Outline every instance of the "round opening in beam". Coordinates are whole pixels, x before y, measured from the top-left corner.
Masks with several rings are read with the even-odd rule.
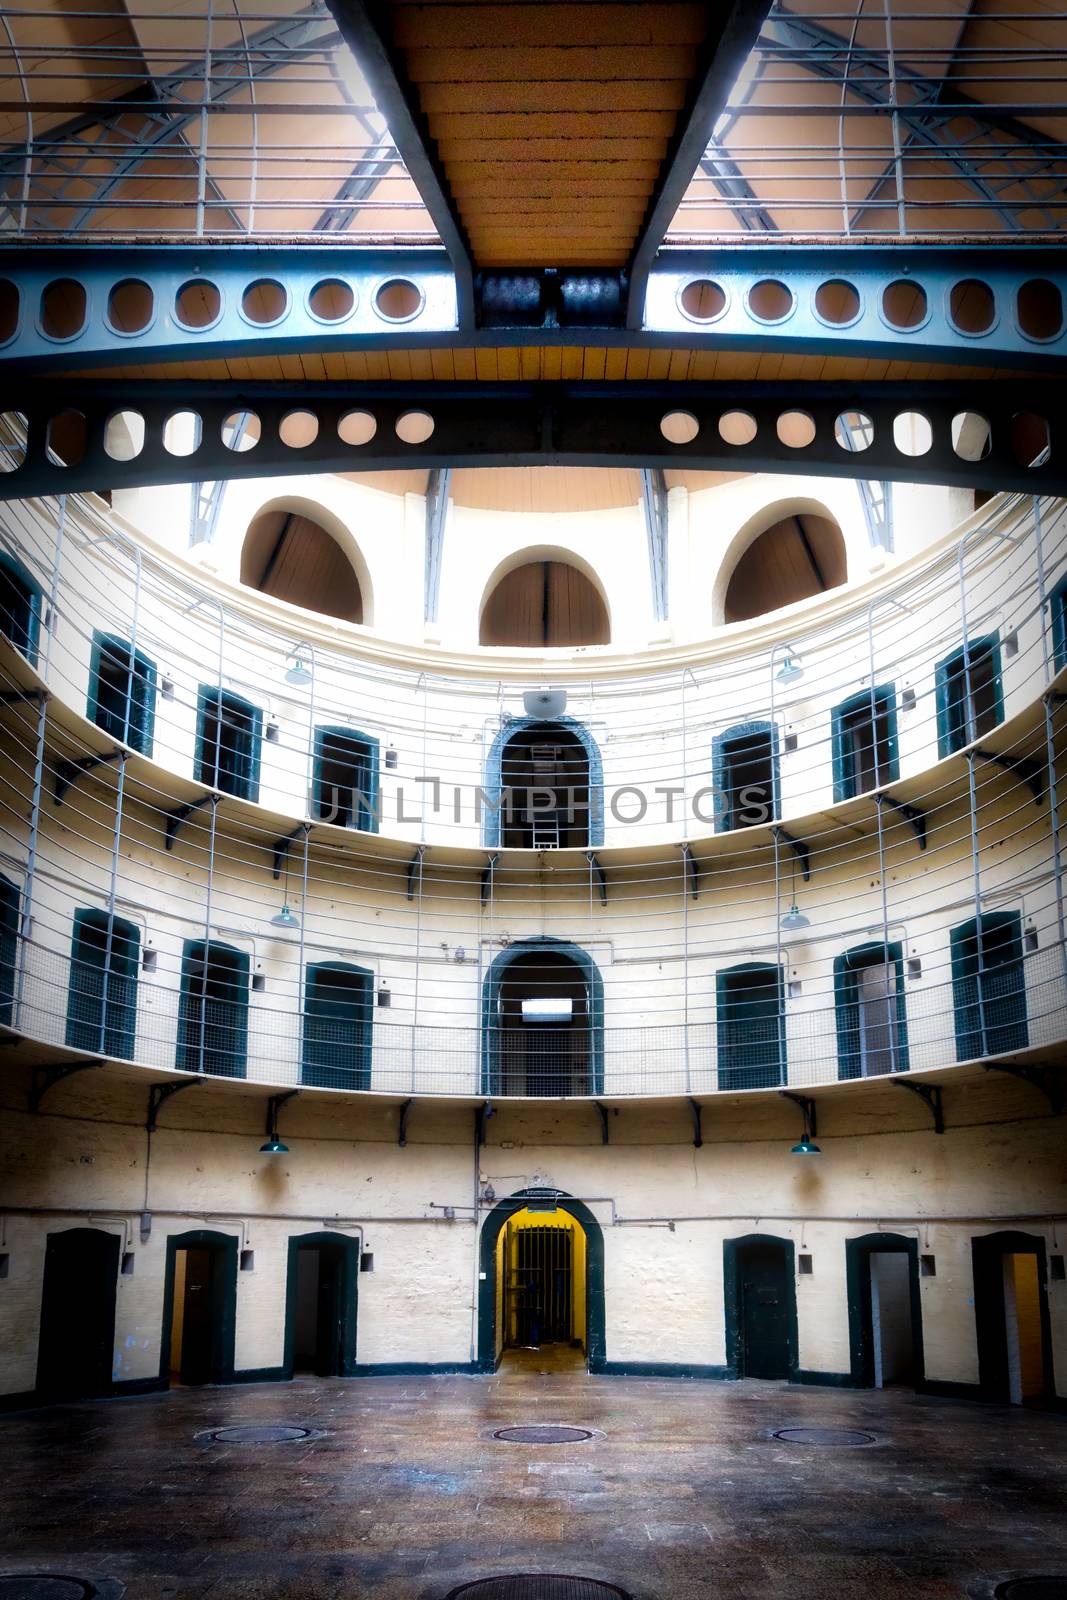
[[[145,436],[145,421],[142,414],[133,410],[124,410],[112,414],[107,421],[104,432],[104,449],[109,458],[118,461],[129,461],[137,458],[143,449]]]
[[[362,410],[353,410],[342,416],[338,423],[338,436],[344,444],[354,447],[364,446],[373,439],[377,431],[377,421],[373,414]]]
[[[794,297],[787,285],[780,280],[768,278],[761,280],[752,286],[748,294],[748,307],[751,314],[760,321],[768,323],[782,322],[792,311],[794,304]]]
[[[42,333],[53,340],[68,340],[77,336],[85,326],[88,300],[84,285],[74,278],[63,278],[52,281],[42,292],[40,307],[40,325]]]
[[[721,315],[726,308],[727,300],[725,292],[719,284],[708,278],[700,278],[690,282],[683,287],[678,296],[679,304],[684,314],[695,322],[705,323],[713,321]]]
[[[950,319],[956,330],[968,336],[980,336],[989,332],[995,323],[995,297],[990,285],[979,279],[964,279],[953,285],[949,294],[949,309]]]
[[[699,435],[700,427],[698,420],[691,412],[679,410],[667,413],[661,418],[660,429],[663,438],[669,443],[675,445],[688,445]]]
[[[255,281],[246,288],[242,296],[241,308],[244,318],[257,326],[268,326],[279,322],[285,315],[288,308],[288,295],[282,284],[276,280],[264,278]]]
[[[813,417],[808,413],[797,410],[781,413],[777,419],[776,426],[777,437],[781,443],[789,448],[796,449],[806,448],[814,442],[816,434],[816,425]]]
[[[26,453],[27,419],[24,414],[14,411],[6,411],[0,414],[0,472],[9,472],[17,470],[24,462]]]
[[[13,338],[18,329],[20,306],[20,298],[17,286],[9,280],[0,278],[0,344],[6,343]]]
[[[356,301],[355,292],[350,285],[336,278],[322,280],[313,287],[308,295],[308,307],[313,316],[323,323],[336,323],[348,317],[354,309]]]
[[[928,310],[927,296],[923,286],[908,279],[898,279],[887,285],[882,294],[882,314],[888,325],[897,331],[914,331],[925,322]]]
[[[924,414],[914,411],[899,413],[893,420],[893,438],[896,449],[903,455],[910,457],[918,457],[927,453],[932,445],[932,428],[929,420]]]
[[[154,310],[154,295],[150,286],[142,280],[130,278],[122,280],[113,286],[109,293],[107,315],[108,324],[114,332],[125,335],[133,335],[143,332],[152,321]]]
[[[758,427],[755,417],[750,413],[738,410],[728,412],[719,417],[718,431],[723,442],[731,446],[740,447],[748,445],[756,438]]]
[[[53,464],[62,467],[78,466],[84,458],[87,436],[86,419],[83,413],[75,410],[66,410],[51,418],[48,423],[46,433],[47,453]]]
[[[419,314],[425,302],[424,294],[415,283],[408,279],[396,278],[388,280],[379,287],[374,296],[374,305],[378,315],[391,322],[408,322]]]
[[[859,453],[869,448],[873,441],[874,433],[873,422],[870,416],[860,411],[848,411],[839,415],[835,422],[835,440],[840,448],[851,453]]]
[[[403,414],[396,420],[395,429],[398,439],[409,445],[416,445],[424,443],[432,436],[435,426],[435,420],[428,412],[414,410]]]
[[[831,279],[820,285],[814,295],[816,313],[828,325],[838,327],[847,326],[856,321],[861,311],[860,295],[854,285],[844,279]]]
[[[182,410],[171,414],[165,422],[163,432],[163,444],[168,453],[177,457],[191,456],[200,446],[202,435],[202,420],[197,412]]]
[[[1063,304],[1061,291],[1057,285],[1045,279],[1032,279],[1020,286],[1017,295],[1017,317],[1020,330],[1026,337],[1036,341],[1045,341],[1058,337],[1063,328]]]
[[[180,287],[175,297],[175,319],[184,330],[195,332],[200,332],[214,325],[221,315],[222,299],[220,289],[210,280],[192,279]]]
[[[960,459],[972,462],[981,461],[989,455],[991,447],[991,430],[989,420],[976,412],[960,412],[953,418],[951,426],[951,439],[954,452]]]
[[[1011,446],[1014,459],[1021,466],[1033,468],[1044,464],[1048,457],[1050,442],[1048,423],[1044,417],[1033,413],[1024,412],[1013,416],[1011,427]]]
[[[319,420],[316,414],[306,409],[292,411],[286,414],[279,427],[279,435],[281,442],[289,448],[298,449],[305,448],[314,442],[319,433]]]
[[[236,453],[244,453],[254,448],[261,438],[261,423],[258,414],[248,410],[239,410],[229,414],[222,423],[221,436],[224,447]]]

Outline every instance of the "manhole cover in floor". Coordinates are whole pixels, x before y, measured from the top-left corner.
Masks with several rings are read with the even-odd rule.
[[[995,1591],[996,1600],[1067,1600],[1067,1575],[1040,1575],[1009,1580],[998,1585]]]
[[[530,1444],[557,1444],[586,1441],[593,1437],[592,1432],[583,1428],[566,1425],[544,1424],[530,1424],[505,1427],[494,1431],[493,1437],[501,1441]]]
[[[792,1427],[778,1430],[774,1433],[774,1437],[787,1442],[823,1447],[857,1446],[875,1443],[875,1436],[864,1431],[830,1427]]]
[[[275,1424],[251,1424],[230,1426],[208,1431],[196,1436],[225,1443],[244,1444],[265,1444],[279,1442],[294,1442],[317,1437],[312,1430],[303,1426]]]
[[[0,1574],[0,1600],[90,1600],[100,1592],[92,1582],[68,1575],[37,1573]]]
[[[610,1583],[580,1577],[546,1574],[510,1574],[473,1581],[452,1590],[446,1600],[632,1600],[626,1591]]]

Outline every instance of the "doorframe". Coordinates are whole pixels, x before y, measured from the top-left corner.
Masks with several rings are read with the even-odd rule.
[[[47,1400],[53,1391],[41,1388],[41,1336],[44,1331],[44,1311],[47,1274],[48,1242],[53,1238],[65,1238],[75,1235],[83,1237],[89,1233],[112,1242],[108,1252],[112,1260],[114,1273],[111,1289],[108,1320],[109,1332],[109,1356],[106,1379],[98,1395],[84,1398],[97,1398],[115,1391],[115,1332],[117,1317],[117,1293],[121,1254],[121,1236],[108,1230],[89,1226],[75,1226],[70,1228],[51,1230],[45,1236],[45,1250],[41,1276],[41,1311],[38,1328],[37,1353],[34,1377],[34,1392]],[[72,1327],[72,1337],[77,1337],[77,1330]]]
[[[288,1238],[283,1365],[282,1375],[287,1381],[294,1377],[295,1343],[299,1252],[301,1248],[323,1246],[338,1247],[341,1252],[341,1275],[340,1292],[343,1304],[340,1377],[354,1376],[357,1370],[356,1355],[358,1312],[359,1245],[356,1239],[337,1232],[321,1230]]]
[[[164,1388],[170,1388],[170,1357],[174,1299],[176,1254],[181,1249],[208,1249],[214,1254],[212,1292],[221,1295],[221,1312],[213,1335],[212,1383],[233,1383],[235,1375],[235,1336],[238,1258],[238,1237],[212,1230],[192,1230],[168,1237],[164,1286],[163,1313],[160,1348],[160,1381]]]
[[[743,1251],[747,1246],[768,1244],[782,1247],[785,1256],[787,1307],[789,1314],[787,1346],[789,1381],[796,1381],[799,1366],[798,1349],[798,1328],[795,1273],[795,1248],[792,1240],[779,1236],[761,1233],[753,1233],[725,1240],[723,1244],[724,1274],[723,1280],[727,1370],[730,1377],[737,1379],[747,1376],[742,1369],[741,1296],[739,1276]]]
[[[1010,1378],[1008,1373],[1003,1276],[1003,1257],[1010,1254],[1034,1254],[1037,1258],[1043,1373],[1042,1402],[1056,1406],[1055,1380],[1051,1320],[1047,1282],[1047,1251],[1044,1237],[1015,1230],[1001,1230],[971,1238],[975,1323],[979,1370],[979,1385],[983,1398],[1010,1403]]]
[[[498,1363],[496,1348],[496,1261],[498,1236],[510,1218],[527,1207],[530,1200],[555,1198],[558,1210],[567,1212],[584,1230],[586,1246],[586,1323],[585,1336],[588,1372],[593,1373],[605,1371],[604,1233],[593,1213],[580,1201],[551,1189],[531,1189],[521,1191],[496,1203],[483,1222],[479,1244],[478,1324],[476,1372],[495,1373]]]
[[[845,1240],[851,1382],[856,1387],[874,1388],[874,1336],[871,1297],[871,1256],[880,1253],[906,1254],[908,1260],[908,1271],[914,1371],[913,1386],[918,1393],[925,1387],[925,1371],[918,1243],[916,1239],[890,1232],[874,1232]]]

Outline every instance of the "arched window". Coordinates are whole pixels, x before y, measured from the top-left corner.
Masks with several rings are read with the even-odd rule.
[[[319,727],[315,729],[312,804],[312,817],[338,825],[377,833],[380,819],[379,790],[379,741],[347,727]]]
[[[262,729],[262,712],[239,696],[219,688],[201,686],[198,696],[198,719],[195,773],[198,782],[236,797],[252,801],[258,800]]]
[[[151,754],[155,706],[156,670],[154,663],[139,650],[134,650],[126,639],[94,631],[88,693],[87,716],[113,738],[146,755]]]
[[[101,910],[89,909],[75,912],[67,1011],[66,1042],[70,1047],[128,1059],[134,1054],[140,933],[135,924]]]
[[[572,647],[610,643],[610,627],[606,603],[593,581],[576,566],[557,559],[531,560],[507,573],[492,590],[484,604],[480,626],[480,645],[508,647]]]
[[[892,685],[884,685],[869,689],[861,690],[834,708],[831,712],[834,801],[843,801],[896,780],[899,775],[897,740],[895,691]]]
[[[847,578],[846,546],[839,527],[830,517],[803,511],[779,517],[750,543],[738,560],[730,576],[724,603],[724,621],[728,623],[752,619],[844,584]]]
[[[772,1087],[786,1082],[786,1057],[782,967],[763,963],[748,963],[719,972],[716,981],[718,1084],[720,1091]]]
[[[1027,1008],[1020,914],[1013,911],[982,914],[981,919],[973,919],[951,930],[951,966],[957,1052],[960,1061],[1025,1048],[1028,1044]]]
[[[549,722],[531,718],[515,719],[496,737],[487,762],[484,835],[486,845],[508,848],[582,848],[603,843],[603,779],[599,750],[588,732],[572,718],[563,717]]]
[[[909,1069],[902,948],[899,942],[875,941],[848,951],[834,959],[834,981],[839,1077],[845,1079],[904,1071]]]
[[[36,667],[42,604],[41,593],[37,585],[20,563],[0,552],[0,632],[32,665]]]
[[[176,1066],[178,1070],[244,1078],[246,1072],[249,974],[249,955],[219,942],[186,941],[183,959]]]
[[[275,509],[262,512],[250,525],[243,544],[240,571],[241,582],[264,593],[312,611],[360,624],[364,619],[364,602],[358,575],[337,539],[321,524],[296,510]]]
[[[734,725],[713,739],[712,755],[716,830],[727,831],[770,823],[779,811],[778,742],[776,728],[771,722],[762,721]]]
[[[486,1094],[557,1097],[601,1093],[603,1073],[603,993],[601,976],[592,958],[577,946],[545,938],[525,940],[509,947],[490,966],[483,985],[483,1090]]]
[[[935,678],[939,757],[943,758],[958,751],[996,726],[1003,718],[1002,676],[999,640],[995,634],[971,641],[937,664]]]
[[[304,1010],[302,1077],[304,1083],[322,1087],[366,1090],[370,1088],[373,991],[372,973],[367,970],[340,962],[323,962],[308,966]]]

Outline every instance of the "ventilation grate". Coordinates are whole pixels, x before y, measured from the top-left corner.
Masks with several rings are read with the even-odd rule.
[[[775,1431],[773,1437],[786,1442],[821,1447],[861,1446],[876,1442],[874,1435],[864,1431],[831,1427],[790,1427]]]
[[[546,1424],[531,1424],[505,1427],[494,1431],[493,1438],[507,1442],[534,1444],[558,1444],[583,1442],[593,1438],[592,1432],[583,1428],[568,1425]]]
[[[1067,1575],[1040,1575],[1016,1578],[999,1584],[995,1590],[995,1600],[1067,1600]]]
[[[632,1600],[626,1591],[610,1583],[588,1578],[553,1574],[519,1573],[481,1579],[464,1584],[451,1591],[446,1600]]]

